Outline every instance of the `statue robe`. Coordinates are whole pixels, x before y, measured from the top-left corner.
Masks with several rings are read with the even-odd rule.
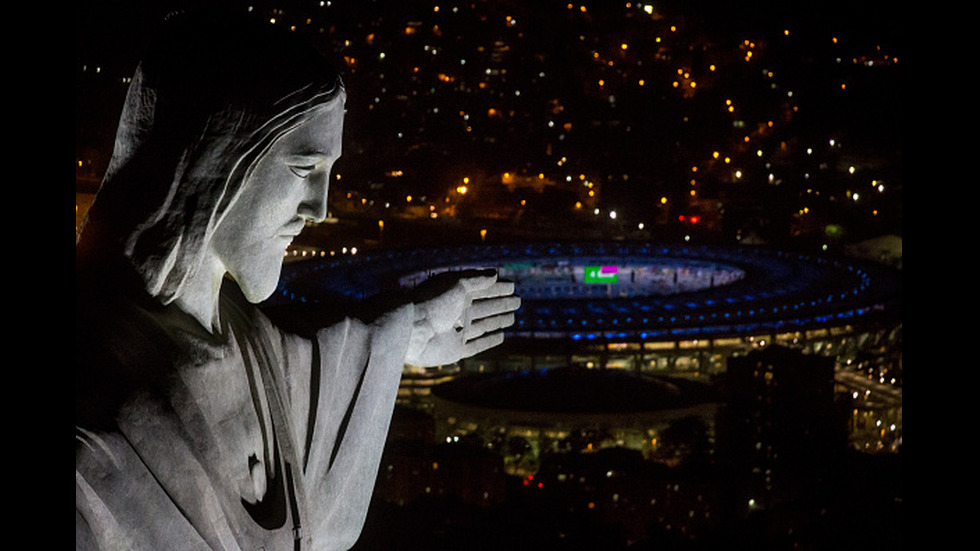
[[[142,550],[183,549],[347,549],[356,542],[368,510],[415,315],[411,305],[404,306],[369,324],[350,318],[321,330],[312,340],[284,333],[226,283],[221,300],[221,337],[208,334],[172,307],[139,306],[138,301],[100,301],[92,315],[100,318],[100,333],[81,331],[88,365],[76,374],[76,548]]]

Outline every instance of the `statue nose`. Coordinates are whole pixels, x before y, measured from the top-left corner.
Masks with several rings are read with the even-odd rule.
[[[326,217],[327,213],[329,184],[328,174],[325,170],[322,174],[311,175],[308,181],[309,188],[306,197],[300,206],[299,214],[308,219],[317,222],[322,222]]]

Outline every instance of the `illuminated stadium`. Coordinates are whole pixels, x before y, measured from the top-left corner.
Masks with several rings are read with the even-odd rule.
[[[454,365],[423,369],[406,365],[397,401],[408,409],[425,412],[432,421],[434,441],[450,443],[474,438],[503,455],[504,473],[529,479],[541,475],[548,457],[564,451],[626,450],[663,465],[677,460],[667,443],[673,431],[689,423],[702,427],[713,447],[719,401],[715,377],[725,375],[733,359],[774,343],[835,360],[834,391],[854,397],[848,428],[850,447],[877,452],[901,445],[901,278],[893,269],[852,259],[745,247],[667,246],[647,242],[507,244],[376,251],[319,256],[315,259],[287,263],[272,306],[300,306],[305,318],[344,311],[344,306],[387,293],[409,290],[437,272],[491,266],[514,283],[523,303],[503,346]]]
[[[281,285],[271,304],[317,303],[339,305],[414,286],[436,272],[474,267],[497,267],[502,278],[513,280],[523,303],[508,337],[512,339],[557,340],[569,342],[648,343],[698,339],[718,339],[819,330],[886,319],[899,308],[900,278],[885,268],[840,258],[790,253],[758,248],[729,248],[690,246],[664,246],[647,243],[557,243],[549,244],[507,244],[366,252],[286,264]]]
[[[766,249],[658,245],[647,243],[536,243],[393,250],[340,255],[287,263],[273,305],[303,305],[305,313],[343,311],[343,306],[386,293],[408,290],[436,272],[477,267],[496,267],[503,278],[514,281],[523,304],[503,346],[453,366],[428,369],[405,368],[398,402],[430,413],[436,421],[436,438],[445,439],[477,434],[487,442],[501,434],[526,440],[533,453],[521,456],[524,463],[508,463],[508,473],[535,473],[541,452],[572,435],[603,426],[607,443],[655,456],[657,436],[679,418],[695,416],[713,431],[714,400],[704,385],[726,370],[730,359],[774,342],[836,359],[839,387],[865,400],[851,422],[851,445],[868,450],[894,445],[873,428],[885,417],[901,425],[901,380],[882,382],[869,394],[868,368],[878,369],[878,377],[893,377],[883,365],[901,365],[901,281],[898,273],[881,266],[830,256],[797,254]],[[868,350],[875,350],[877,365],[867,366]],[[597,392],[613,401],[593,401]]]

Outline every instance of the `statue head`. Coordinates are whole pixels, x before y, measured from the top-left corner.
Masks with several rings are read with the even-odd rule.
[[[212,236],[210,249],[214,254],[213,260],[234,277],[247,299],[253,302],[264,300],[276,289],[285,250],[291,241],[304,227],[307,221],[321,222],[327,215],[327,197],[331,167],[341,153],[343,102],[334,101],[316,107],[292,128],[271,143],[245,173],[242,187],[236,199],[222,216]]]
[[[97,249],[99,256],[124,257],[141,277],[148,293],[166,303],[178,299],[198,273],[222,266],[237,280],[248,298],[256,302],[269,296],[276,286],[286,245],[307,221],[325,217],[328,178],[332,164],[339,157],[345,94],[340,76],[314,48],[285,31],[241,16],[176,16],[145,55],[135,73],[122,111],[111,162],[77,247]]]

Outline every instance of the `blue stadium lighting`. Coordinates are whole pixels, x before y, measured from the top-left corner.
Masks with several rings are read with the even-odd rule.
[[[374,296],[396,281],[403,286],[415,285],[439,270],[499,265],[502,277],[514,280],[523,301],[515,327],[524,338],[565,338],[576,341],[597,339],[654,340],[679,335],[745,335],[758,330],[794,330],[883,312],[900,291],[900,277],[889,271],[852,262],[750,248],[658,247],[640,243],[507,245],[386,251],[291,262],[284,267],[280,290],[270,304],[337,301]],[[682,267],[688,275],[705,268],[731,274],[743,269],[748,275],[730,286],[712,281],[702,287],[667,289],[666,294],[649,292],[652,274],[669,272]],[[617,266],[618,283],[583,285],[581,269],[586,266]],[[733,321],[751,319],[753,323],[718,324],[715,320]],[[636,283],[632,270],[646,278],[646,283]],[[453,259],[462,266],[445,266],[446,259]],[[676,278],[662,279],[665,284],[678,284]],[[593,332],[576,332],[575,327]],[[673,314],[683,307],[684,314]]]

